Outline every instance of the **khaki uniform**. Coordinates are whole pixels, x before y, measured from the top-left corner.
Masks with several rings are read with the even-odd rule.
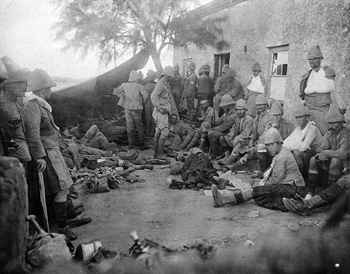
[[[169,132],[169,128],[168,127],[169,121],[168,117],[171,112],[171,106],[169,100],[169,92],[170,88],[163,78],[161,79],[160,79],[153,91],[151,95],[151,100],[154,107],[153,113],[152,115],[154,119],[156,127],[156,133],[159,132],[164,136],[168,136]],[[159,113],[159,109],[163,109],[167,112],[164,114],[160,112]]]
[[[25,136],[23,130],[22,117],[20,113],[19,107],[17,106],[16,101],[12,101],[3,94],[0,94],[0,125],[4,127],[5,134],[7,134],[8,138],[13,140],[20,146],[15,150],[9,150],[9,156],[15,157],[19,159],[20,161],[25,162],[30,161],[31,157],[29,152],[28,147],[25,141]],[[1,142],[0,147],[0,154],[5,153],[1,150],[3,149]]]
[[[121,88],[124,92],[121,93],[121,97],[118,103],[121,106],[125,108],[125,114],[127,129],[128,140],[129,146],[133,146],[133,138],[135,127],[138,133],[139,141],[139,146],[144,146],[144,132],[142,118],[143,102],[147,100],[148,96],[149,96],[143,85],[139,84],[136,82],[129,82],[124,84]]]
[[[328,111],[332,102],[332,97],[331,92],[334,90],[329,90],[329,92],[323,93],[318,93],[317,91],[312,93],[306,94],[305,91],[307,88],[309,80],[312,70],[310,70],[305,74],[303,75],[300,84],[300,96],[302,100],[305,100],[305,105],[309,110],[316,125],[324,136],[328,129],[324,117]],[[335,76],[333,69],[327,67],[323,67],[320,69],[325,71],[325,78],[331,80],[330,78]]]
[[[60,150],[58,141],[59,137],[59,130],[53,119],[50,105],[45,100],[34,95],[32,95],[28,102],[25,105],[23,113],[24,126],[24,130],[30,153],[31,153],[33,160],[44,158],[47,163],[47,167],[44,172],[45,184],[45,190],[47,195],[57,193],[62,190],[69,189],[73,182]]]

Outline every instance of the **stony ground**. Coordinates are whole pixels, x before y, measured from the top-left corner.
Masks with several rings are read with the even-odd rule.
[[[141,239],[146,238],[170,247],[180,247],[184,245],[189,245],[199,240],[204,240],[213,245],[222,245],[228,248],[234,248],[242,246],[249,239],[256,243],[266,239],[267,235],[271,236],[283,233],[286,238],[307,227],[318,230],[329,214],[329,207],[308,217],[303,217],[290,213],[286,213],[265,209],[258,206],[252,201],[239,205],[220,208],[214,208],[212,198],[205,196],[203,190],[198,191],[190,190],[174,190],[170,189],[166,180],[170,173],[169,167],[162,170],[161,166],[155,166],[152,171],[139,170],[134,173],[144,179],[144,182],[131,184],[127,183],[123,184],[121,189],[113,190],[107,193],[92,194],[84,192],[82,187],[76,186],[80,193],[79,198],[83,201],[85,209],[83,215],[90,216],[93,220],[90,224],[74,229],[79,237],[75,244],[96,240],[100,240],[103,246],[111,250],[125,252],[131,247],[133,241],[129,234],[133,230],[137,231]],[[244,181],[251,182],[250,176],[245,173],[236,175]],[[151,151],[145,151],[146,155],[150,156]],[[258,216],[254,215],[257,210]]]

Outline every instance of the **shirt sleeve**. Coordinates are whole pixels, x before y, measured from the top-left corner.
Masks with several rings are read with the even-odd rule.
[[[337,158],[341,160],[346,160],[349,156],[349,134],[344,134],[341,139],[339,143],[338,149],[334,150],[325,150],[324,152],[327,157],[333,158]]]
[[[42,158],[47,155],[40,138],[40,128],[41,118],[40,107],[37,103],[33,102],[28,102],[26,106],[23,114],[24,126],[24,131],[26,139],[29,149],[30,153],[35,160]]]

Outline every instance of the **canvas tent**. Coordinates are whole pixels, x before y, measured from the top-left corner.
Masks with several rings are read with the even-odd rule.
[[[131,70],[135,70],[142,69],[146,64],[150,55],[148,49],[144,49],[130,59],[119,66],[99,76],[77,85],[59,90],[55,92],[51,95],[50,103],[53,109],[54,120],[60,125],[72,125],[81,119],[92,118],[110,117],[114,117],[122,110],[117,108],[117,102],[118,98],[112,94],[113,89],[128,81],[129,74]]]

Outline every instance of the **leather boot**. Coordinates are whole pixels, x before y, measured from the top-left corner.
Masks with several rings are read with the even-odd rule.
[[[67,196],[67,212],[68,224],[70,228],[78,227],[89,223],[93,220],[92,219],[88,217],[82,217],[79,215],[77,213],[75,209],[71,198],[69,194]]]
[[[54,208],[55,216],[57,220],[59,228],[58,227],[58,231],[60,234],[64,234],[68,239],[72,241],[76,239],[77,237],[77,235],[73,232],[70,229],[68,225],[67,212],[67,203],[66,201],[64,202],[54,202]]]
[[[157,158],[158,154],[159,140],[161,133],[162,132],[156,132],[154,136],[154,158]]]
[[[293,199],[283,198],[283,202],[288,211],[296,213],[303,216],[308,216],[312,214],[312,209],[319,207],[328,203],[328,202],[322,199],[319,195],[316,195],[311,198],[307,200],[301,199],[297,200]]]
[[[237,202],[234,192],[227,194],[224,195],[219,193],[219,192],[216,185],[212,185],[212,187],[211,189],[214,203],[214,207],[221,207],[227,204],[235,205]]]

